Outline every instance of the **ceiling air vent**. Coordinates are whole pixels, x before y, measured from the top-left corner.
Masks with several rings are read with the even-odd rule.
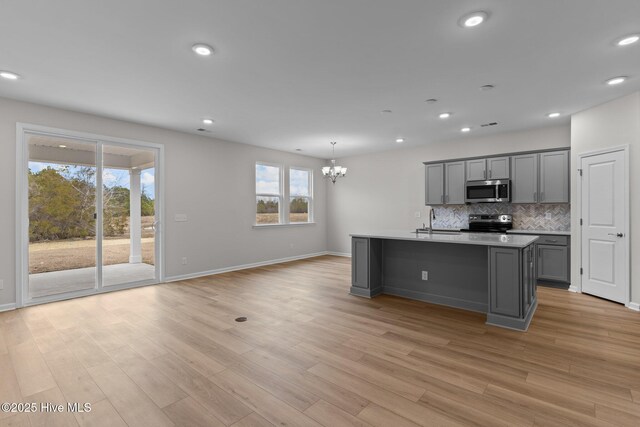
[[[494,126],[498,124],[497,122],[490,122],[492,123],[487,123],[479,125],[482,127],[485,127]]]

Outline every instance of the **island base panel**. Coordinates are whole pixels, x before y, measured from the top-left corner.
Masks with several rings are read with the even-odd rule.
[[[530,324],[537,307],[537,300],[534,300],[525,317],[521,319],[508,316],[498,315],[500,314],[487,313],[487,319],[486,324],[515,330],[520,331],[526,331]]]
[[[383,293],[475,311],[487,312],[488,280],[487,247],[481,246],[446,244],[425,244],[420,242],[385,240],[383,246],[383,264],[382,268],[383,286]],[[428,280],[422,280],[422,271],[428,272]]]

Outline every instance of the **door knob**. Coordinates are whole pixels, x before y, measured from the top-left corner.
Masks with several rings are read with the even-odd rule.
[[[619,238],[624,237],[624,234],[622,233],[608,233],[608,235],[619,237]]]

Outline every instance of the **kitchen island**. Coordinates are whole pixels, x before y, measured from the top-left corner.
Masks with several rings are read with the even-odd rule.
[[[371,298],[383,293],[480,312],[487,313],[487,324],[524,331],[528,327],[537,306],[533,244],[538,236],[478,233],[435,232],[431,234],[395,230],[352,234],[352,279],[351,294]]]

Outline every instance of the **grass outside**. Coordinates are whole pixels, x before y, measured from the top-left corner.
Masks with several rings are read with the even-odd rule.
[[[38,242],[30,242],[29,247],[29,274],[69,270],[96,266],[96,239],[70,239],[62,240]],[[128,263],[130,254],[130,241],[127,229],[126,235],[114,237],[108,237],[103,240],[103,265],[110,265]],[[152,227],[155,217],[142,217],[142,255],[143,263],[154,265],[155,243],[154,233]]]
[[[256,224],[277,224],[279,221],[279,213],[257,213],[256,216]],[[289,223],[301,223],[308,222],[308,213],[291,213],[289,216]]]
[[[93,267],[96,265],[96,242],[93,238],[85,240],[67,240],[33,243],[29,244],[29,274]],[[114,239],[104,239],[103,244],[103,264],[108,265],[128,263],[130,254],[130,239],[116,238]],[[144,263],[154,265],[155,239],[147,237],[142,239],[142,257]]]

